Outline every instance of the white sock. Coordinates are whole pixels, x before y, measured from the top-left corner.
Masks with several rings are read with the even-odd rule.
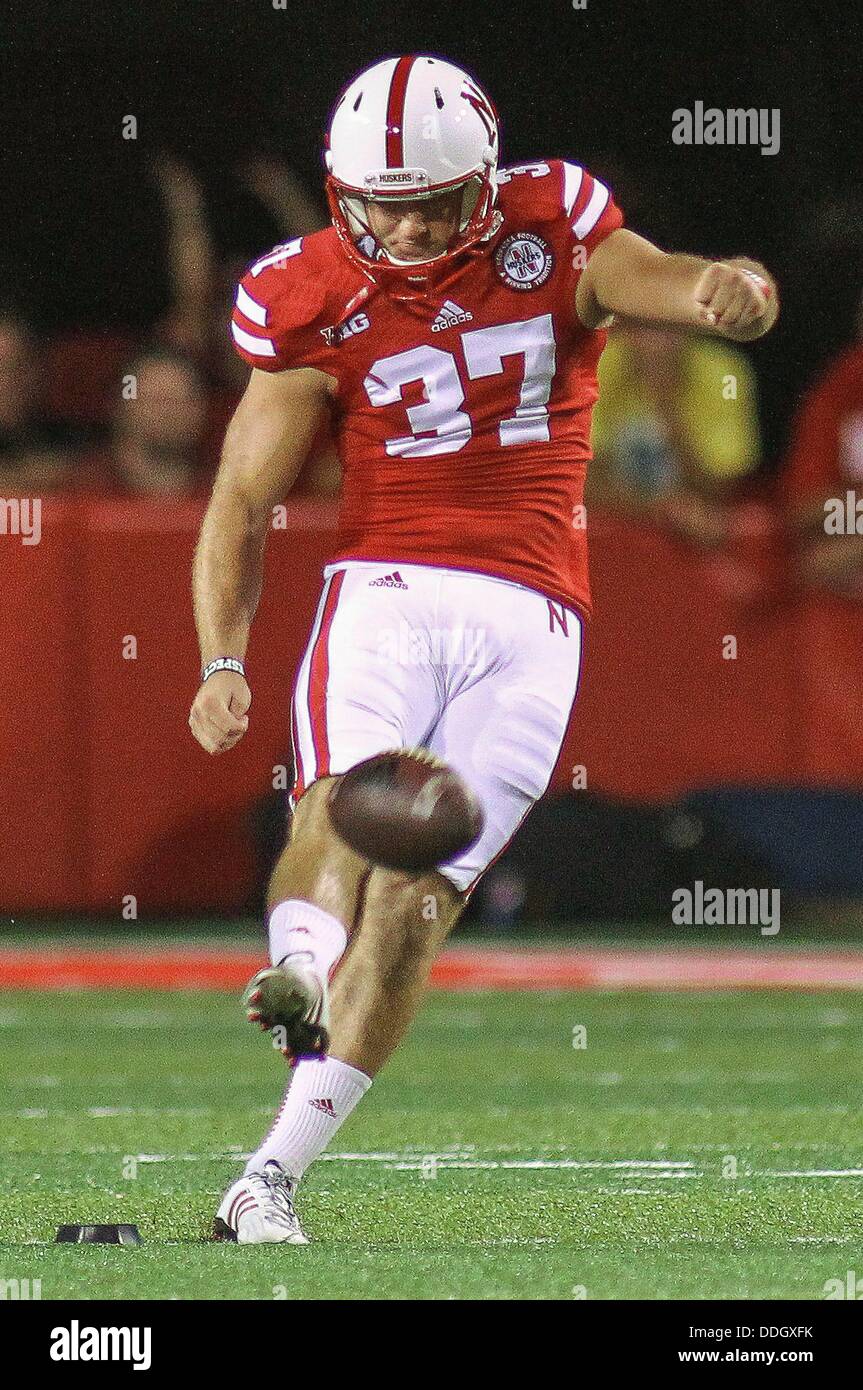
[[[276,1159],[294,1180],[299,1180],[307,1168],[328,1145],[336,1132],[372,1084],[370,1076],[337,1058],[326,1056],[302,1058],[292,1069],[292,1076],[280,1110],[269,1133],[245,1166],[245,1174],[260,1170],[268,1159]]]
[[[287,956],[303,954],[309,961],[315,973],[324,981],[346,949],[347,933],[343,924],[335,917],[311,903],[301,900],[286,900],[276,905],[271,912],[268,925],[271,960],[274,965],[280,964]]]

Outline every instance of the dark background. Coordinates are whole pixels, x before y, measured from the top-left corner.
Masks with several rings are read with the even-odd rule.
[[[321,189],[321,137],[339,89],[359,68],[395,52],[428,50],[466,66],[490,91],[502,115],[504,163],[554,155],[572,158],[611,182],[631,225],[666,247],[716,255],[746,252],[766,261],[781,278],[785,310],[779,330],[756,348],[769,457],[776,464],[794,402],[824,360],[851,338],[863,271],[863,231],[859,183],[863,134],[860,69],[861,27],[850,7],[755,3],[717,4],[588,0],[587,10],[573,10],[570,0],[424,5],[348,4],[333,0],[291,0],[288,10],[273,9],[271,1],[150,0],[134,5],[23,5],[6,20],[3,50],[3,148],[4,232],[0,263],[0,294],[36,313],[47,331],[76,326],[146,329],[167,303],[161,210],[145,164],[160,149],[182,154],[204,177],[214,232],[221,249],[251,257],[277,238],[274,227],[231,177],[234,164],[252,151],[282,153],[313,190]],[[700,99],[707,105],[780,108],[782,151],[769,158],[753,147],[677,147],[671,141],[672,111]],[[139,120],[137,141],[121,139],[121,119],[131,113]]]

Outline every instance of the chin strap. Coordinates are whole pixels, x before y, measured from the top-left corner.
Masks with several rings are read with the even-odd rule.
[[[499,210],[494,213],[490,228],[481,238],[453,255],[450,267],[446,270],[447,252],[426,262],[406,263],[396,262],[379,248],[375,269],[367,267],[359,256],[349,256],[352,262],[365,276],[368,282],[346,303],[334,327],[338,328],[379,292],[401,304],[410,312],[424,319],[429,304],[442,295],[475,263],[476,258],[484,254],[486,245],[495,237],[503,224],[503,217]],[[418,272],[412,277],[405,274],[405,270],[415,264]],[[437,267],[424,274],[424,266]]]

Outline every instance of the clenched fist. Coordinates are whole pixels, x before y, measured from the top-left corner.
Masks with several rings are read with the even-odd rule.
[[[194,736],[205,750],[214,755],[227,751],[237,744],[247,730],[249,723],[248,712],[251,702],[251,691],[244,676],[231,671],[216,671],[198,690],[190,711],[189,724]]]
[[[776,316],[775,300],[771,285],[763,276],[732,262],[714,262],[706,268],[697,281],[694,292],[698,319],[707,327],[713,328],[725,336],[742,341],[758,337],[770,327]]]

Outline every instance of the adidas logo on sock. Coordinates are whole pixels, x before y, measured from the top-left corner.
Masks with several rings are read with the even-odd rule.
[[[336,1113],[332,1099],[313,1098],[309,1100],[309,1104],[313,1107],[321,1111],[331,1118],[336,1118]]]
[[[472,320],[474,315],[469,311],[465,311],[452,300],[446,300],[431,326],[431,332],[438,332],[450,327]]]
[[[388,587],[407,590],[408,586],[402,579],[399,572],[396,571],[391,574],[376,578],[370,582],[369,587]]]

